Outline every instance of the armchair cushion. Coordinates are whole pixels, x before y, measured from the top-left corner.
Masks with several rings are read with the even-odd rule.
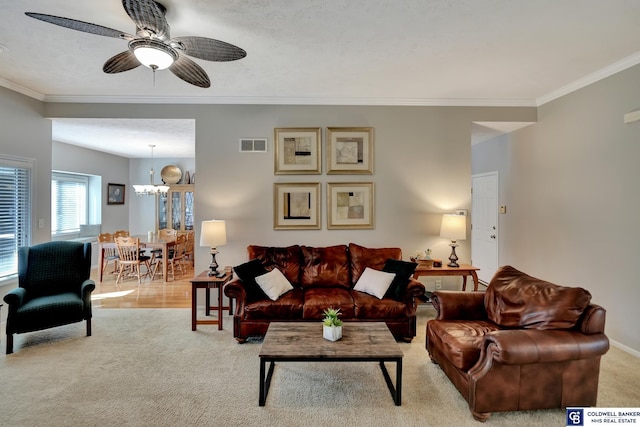
[[[484,343],[485,335],[490,332],[500,330],[499,326],[491,322],[478,320],[474,321],[455,320],[433,322],[430,326],[429,339],[437,341],[436,346],[443,349],[444,355],[456,368],[466,372],[478,361]]]
[[[497,324],[504,327],[537,329],[541,330],[552,329],[566,329],[574,327],[576,323],[591,300],[591,294],[583,288],[559,286],[530,276],[517,270],[509,265],[498,270],[492,279],[486,292],[484,301],[488,318]]]

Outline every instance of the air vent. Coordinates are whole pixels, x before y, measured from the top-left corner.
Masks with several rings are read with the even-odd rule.
[[[267,152],[267,138],[240,138],[240,152]]]

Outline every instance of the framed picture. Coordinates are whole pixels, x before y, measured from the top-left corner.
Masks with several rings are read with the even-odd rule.
[[[374,229],[374,185],[371,181],[367,183],[327,183],[327,190],[328,196],[327,211],[328,220],[327,229]]]
[[[121,184],[108,183],[107,188],[107,205],[123,205],[125,202],[125,185]]]
[[[327,128],[327,174],[373,174],[374,151],[373,144],[374,140],[373,135],[373,128],[369,127],[357,128],[345,128],[336,127],[332,128]]]
[[[287,229],[321,229],[320,210],[320,183],[274,183],[274,229],[278,230]]]
[[[275,174],[321,174],[321,128],[276,128],[274,132],[275,158]]]

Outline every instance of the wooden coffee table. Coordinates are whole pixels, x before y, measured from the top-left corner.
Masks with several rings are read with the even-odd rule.
[[[259,354],[260,368],[259,405],[264,407],[276,362],[378,362],[395,404],[401,406],[402,370],[402,363],[403,353],[393,336],[384,322],[344,322],[343,327],[343,336],[341,340],[332,343],[322,337],[322,323],[318,321],[313,323],[297,322],[274,322],[270,323]],[[396,380],[394,385],[385,366],[385,362],[396,362]],[[270,363],[267,374],[265,364]]]

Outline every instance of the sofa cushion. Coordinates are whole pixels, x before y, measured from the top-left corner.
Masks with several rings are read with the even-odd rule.
[[[355,318],[360,319],[401,319],[406,317],[406,307],[404,303],[388,298],[379,299],[376,297],[366,293],[354,290],[352,290],[351,294],[354,301],[355,313]]]
[[[369,248],[352,243],[349,244],[351,276],[352,284],[356,284],[360,276],[364,271],[366,267],[369,267],[376,270],[383,270],[386,260],[390,258],[398,260],[402,258],[402,253],[400,248]]]
[[[282,295],[281,297],[274,301],[266,297],[260,300],[254,301],[245,305],[243,316],[246,320],[260,320],[264,319],[275,320],[299,320],[302,318],[303,302],[303,290],[299,288],[294,289]]]
[[[443,321],[439,320],[433,320],[428,322],[427,329],[427,340],[434,340],[434,345],[439,348],[448,360],[457,368],[465,372],[469,370],[479,359],[485,335],[490,332],[500,330],[499,326],[491,322],[475,320],[474,321],[458,320]]]
[[[485,294],[484,303],[489,319],[504,327],[540,329],[568,329],[574,326],[591,300],[591,294],[583,288],[559,286],[527,275],[510,266],[504,266],[499,269],[493,277]]]
[[[242,282],[249,302],[266,298],[266,295],[255,281],[256,277],[267,273],[267,271],[262,263],[260,259],[256,258],[233,268],[235,273]]]
[[[269,271],[278,268],[295,288],[300,285],[300,269],[301,257],[300,246],[296,245],[285,247],[273,247],[250,245],[247,249],[249,259],[257,258],[261,260],[264,266]]]
[[[315,247],[301,246],[302,260],[301,285],[303,288],[316,287],[334,287],[338,286],[347,289],[351,288],[348,254],[346,245],[339,245],[327,247]]]
[[[385,295],[385,298],[392,298],[402,302],[404,293],[408,284],[412,277],[418,264],[417,263],[398,260],[390,258],[386,260],[382,271],[393,273],[396,275]]]
[[[314,288],[309,288],[305,289],[304,296],[303,319],[316,319],[319,321],[324,317],[323,313],[325,309],[330,308],[340,309],[341,319],[352,319],[355,317],[354,302],[350,291],[341,287],[335,287],[331,288],[325,287],[318,287]]]
[[[367,267],[358,280],[354,288],[354,290],[367,293],[380,299],[382,299],[389,288],[389,287],[395,278],[395,273],[391,273],[375,270]]]
[[[276,300],[285,293],[293,289],[292,285],[280,271],[279,269],[275,268],[272,271],[256,277],[255,280],[265,294],[272,300]]]

